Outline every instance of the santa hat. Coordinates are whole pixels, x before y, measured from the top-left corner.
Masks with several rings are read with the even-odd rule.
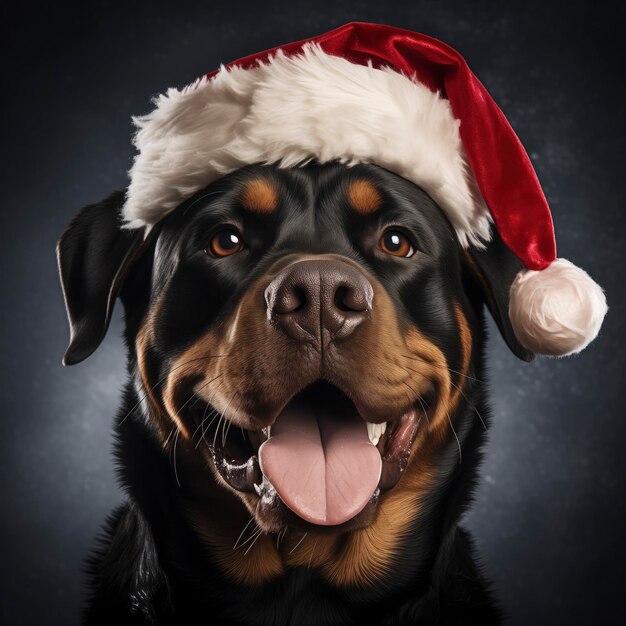
[[[211,182],[250,163],[275,163],[284,168],[311,162],[375,163],[415,183],[428,193],[448,216],[463,247],[485,248],[493,223],[503,241],[525,266],[512,283],[509,295],[509,316],[518,341],[533,352],[560,356],[578,352],[596,337],[607,309],[603,290],[581,269],[557,256],[550,210],[529,158],[507,120],[458,52],[435,39],[409,31],[375,24],[351,23],[316,37],[283,45],[233,62],[179,90],[173,88],[154,99],[155,110],[134,120],[138,130],[133,141],[138,151],[132,167],[123,215],[127,228],[149,228],[184,201]]]

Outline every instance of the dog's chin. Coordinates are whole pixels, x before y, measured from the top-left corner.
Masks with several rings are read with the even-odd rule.
[[[417,435],[427,418],[421,409],[413,406],[398,416],[390,416],[390,421],[369,425],[359,414],[351,400],[335,386],[319,381],[292,397],[270,427],[256,430],[241,428],[224,420],[200,421],[201,436],[205,443],[218,481],[238,495],[256,519],[257,524],[266,532],[277,532],[286,528],[330,533],[347,532],[368,526],[375,518],[378,501],[381,494],[394,488],[404,473]],[[209,415],[212,407],[204,407],[203,416]]]

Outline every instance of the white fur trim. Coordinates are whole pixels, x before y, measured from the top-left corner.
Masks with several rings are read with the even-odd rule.
[[[603,290],[585,271],[564,259],[558,258],[542,271],[525,270],[519,273],[511,286],[509,306],[509,315],[516,337],[525,347],[534,352],[554,356],[564,356],[582,351],[597,335],[607,311],[607,305]]]
[[[276,163],[283,167],[300,165],[315,158],[321,162],[338,160],[350,165],[369,161],[392,171],[422,187],[446,212],[462,244],[480,246],[489,239],[490,215],[472,175],[459,134],[459,121],[454,118],[449,102],[420,83],[389,68],[380,69],[351,63],[344,59],[324,53],[319,46],[308,44],[300,55],[288,57],[280,51],[266,63],[250,69],[222,67],[212,79],[204,78],[181,90],[172,88],[154,100],[156,107],[151,113],[133,119],[138,130],[133,141],[138,151],[132,167],[123,216],[128,228],[150,227],[186,199],[211,182],[249,163]]]

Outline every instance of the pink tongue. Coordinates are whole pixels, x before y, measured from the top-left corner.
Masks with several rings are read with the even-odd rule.
[[[285,504],[301,518],[318,525],[337,525],[349,520],[361,511],[371,498],[379,482],[382,466],[381,454],[368,438],[366,423],[357,415],[334,415],[326,408],[290,403],[279,416],[271,428],[271,437],[259,447],[259,459],[262,472],[274,487]]]

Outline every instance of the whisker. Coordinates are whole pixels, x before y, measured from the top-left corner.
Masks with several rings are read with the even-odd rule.
[[[204,440],[206,432],[208,431],[215,420],[218,416],[218,412],[214,409],[212,409],[207,416],[198,427],[196,430],[201,429],[200,437],[199,437],[195,447],[197,449],[201,442]],[[211,418],[211,419],[208,425],[204,429],[204,425],[207,419]]]
[[[314,553],[315,549],[316,549],[319,538],[318,536],[315,541],[313,547],[311,551],[311,553],[307,566],[308,569],[310,569],[312,560]]]
[[[179,488],[181,486],[179,478],[177,469],[176,454],[176,448],[178,441],[180,433],[180,429],[177,428],[177,432],[174,440],[173,451],[173,461],[175,477],[177,482]]]
[[[466,401],[472,408],[476,413],[483,426],[484,429],[487,430],[486,424],[482,417],[476,408],[473,404],[468,398],[461,387],[457,385],[450,380],[450,384],[459,391]],[[423,377],[426,378],[424,374],[407,366],[403,366],[403,369],[407,370],[407,369],[418,374]],[[418,399],[422,400],[418,395]],[[472,380],[478,380],[477,378]]]
[[[450,381],[452,386],[456,388],[461,394],[477,415],[485,431],[487,430],[487,428],[486,424],[481,415],[473,404],[467,397],[461,388],[456,385]]]
[[[220,426],[223,418],[223,414],[220,414],[218,422],[214,436],[213,442],[213,446],[214,448],[216,447],[216,443],[217,435],[219,431]]]
[[[416,373],[426,380],[428,380],[428,378],[425,374],[408,366],[401,366],[405,371],[406,372],[410,371]]]
[[[414,393],[420,403],[422,410],[427,421],[430,424],[429,418],[426,410],[423,403],[422,399],[421,394],[417,393],[409,384],[404,381],[400,381]],[[413,402],[410,396],[409,399],[412,403]]]
[[[207,416],[206,412],[211,403],[208,401],[203,414],[203,418],[191,437],[192,444],[197,431],[201,429],[201,436],[196,445],[196,449],[204,437],[206,431],[210,427],[214,420],[213,418],[205,430],[203,427],[204,424],[216,411],[213,407],[211,411]],[[224,374],[220,374],[212,379],[197,390],[193,391],[190,397],[190,399],[200,391],[208,387],[211,383],[220,378]],[[210,399],[215,395],[223,383],[223,380],[214,391]],[[201,398],[197,397],[196,402]],[[184,408],[185,404],[180,409]]]
[[[292,554],[301,544],[308,534],[308,532],[305,532],[303,536],[300,540],[292,549],[289,553],[290,554]]]
[[[222,372],[217,376],[205,383],[196,390],[195,389],[193,393],[197,395],[198,392],[202,391],[208,387],[211,383],[220,378],[225,374]]]
[[[222,442],[222,447],[226,446],[225,445],[226,435],[226,431],[230,423],[228,419],[229,418],[224,417],[224,419],[222,423],[222,438],[221,436]],[[228,421],[228,426],[227,424]]]
[[[455,437],[457,443],[459,455],[459,464],[463,463],[462,462],[462,458],[461,447],[459,439],[453,425],[448,412],[446,411],[447,418],[451,427],[453,433]]]
[[[408,388],[418,397],[421,395],[414,389],[405,381],[403,379],[402,383]],[[410,375],[407,374],[411,379]]]
[[[425,417],[428,424],[430,426],[430,422],[428,414],[424,406],[421,396],[418,396],[418,400],[421,406],[424,416]],[[418,421],[418,427],[419,425],[419,421],[421,421],[421,417]]]
[[[195,398],[193,397],[197,398],[197,391],[201,391],[207,387],[213,382],[221,377],[224,374],[222,373],[212,379],[205,384],[196,391],[192,391],[189,397],[181,406],[177,408],[176,413],[179,417],[181,411]]]
[[[210,404],[207,403],[203,411],[203,415],[199,425],[198,426],[194,432],[192,433],[191,438],[192,444],[196,434],[200,429],[204,423],[204,422],[207,418],[207,412],[209,408]]]
[[[156,391],[156,388],[165,382],[171,373],[192,363],[200,361],[221,358],[226,358],[234,356],[234,352],[230,352],[225,354],[205,355],[187,360],[168,370],[155,384],[150,386],[139,393],[136,389],[136,392],[141,396],[137,402],[120,421],[118,426],[121,426],[124,422],[141,404],[147,397],[150,391]],[[236,350],[240,351],[244,350],[254,342],[250,341],[238,345]]]
[[[180,413],[194,397],[196,393],[192,393],[182,406],[176,409],[176,416],[180,417]],[[214,378],[201,388],[205,388],[209,384],[215,380],[216,380],[222,376],[221,374]],[[175,448],[177,440],[176,438],[174,445]],[[194,432],[194,436],[197,431],[197,428]],[[191,438],[193,444],[193,434]],[[180,431],[180,429],[177,434],[177,438]]]
[[[259,526],[256,526],[251,532],[249,537],[238,546],[240,548],[242,547],[258,536],[262,530]]]
[[[404,381],[399,381],[403,384],[414,394],[415,394],[415,390],[409,385]],[[413,404],[413,400],[411,395],[405,393],[410,403]]]
[[[201,434],[201,438],[198,443],[200,443],[200,441],[205,440],[206,434],[216,419],[217,419],[221,416],[217,410],[213,409],[211,413],[213,416],[207,427],[202,429]]]
[[[446,415],[457,443],[459,455],[459,464],[463,463],[462,462],[462,454],[460,441],[452,423],[449,412],[446,410]],[[423,404],[421,395],[416,393],[415,390],[411,390],[416,394],[417,398],[421,405],[425,416],[429,424],[430,424],[429,418]],[[461,389],[455,385],[450,381],[451,385],[457,388],[469,403],[469,401]],[[408,369],[425,377],[422,373],[416,371],[409,367]],[[480,414],[476,411],[483,424],[486,428],[485,424]],[[400,381],[404,384],[411,389],[413,389],[404,381]],[[406,372],[407,368],[404,368]],[[427,401],[424,399],[425,403]],[[474,410],[476,410],[474,406]]]
[[[225,428],[225,430],[223,426],[222,445],[224,446],[226,440],[228,436],[228,433],[232,424],[232,423],[229,419],[225,419],[225,424],[228,420],[228,424]]]
[[[171,430],[163,445],[165,446],[163,447],[167,447],[169,441],[174,433],[177,429],[177,428],[176,424]]]
[[[119,422],[120,427],[124,422],[141,404],[147,397],[149,392],[150,391],[154,392],[158,386],[162,384],[169,376],[173,371],[197,361],[206,360],[217,358],[229,357],[232,354],[227,354],[223,355],[207,355],[188,360],[174,367],[165,374],[153,385],[149,387],[149,390],[145,390],[141,392],[142,397],[138,401]]]
[[[249,546],[244,553],[244,556],[246,556],[252,548],[256,542],[263,532],[261,528],[259,527],[258,531],[252,542]]]
[[[222,429],[222,446],[224,446],[228,430],[232,422],[227,418],[225,418]],[[231,397],[222,414],[224,417],[228,410],[233,400],[239,392],[235,392]],[[225,430],[227,420],[228,422],[228,429]]]
[[[404,392],[405,397],[406,396],[409,403],[411,406],[413,403],[413,398],[406,392]],[[407,386],[409,385],[404,385],[406,386],[410,389],[411,388]]]
[[[461,372],[448,367],[444,366],[428,361],[429,365],[436,367],[440,369],[445,369],[452,373],[456,374],[479,383],[484,384],[483,380],[470,376]],[[402,353],[402,357],[423,362],[425,361],[418,357],[410,356]],[[418,373],[422,372],[415,372]]]
[[[247,523],[244,527],[236,541],[233,547],[233,550],[236,550],[238,546],[239,542],[247,529],[250,525],[250,524],[254,522],[254,517],[251,516],[250,520]]]

